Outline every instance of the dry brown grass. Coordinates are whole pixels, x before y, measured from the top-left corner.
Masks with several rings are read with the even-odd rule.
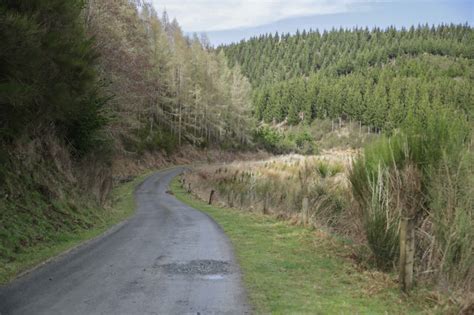
[[[262,151],[254,152],[233,152],[214,149],[200,149],[190,146],[184,146],[178,151],[169,155],[166,154],[146,153],[139,157],[123,155],[116,157],[113,162],[113,171],[114,177],[120,178],[121,177],[133,176],[141,173],[146,170],[155,169],[176,165],[190,165],[206,163],[211,163],[230,162],[236,160],[264,159],[268,157],[268,153]]]
[[[378,294],[384,288],[395,288],[399,287],[397,276],[374,270],[377,260],[370,248],[363,214],[354,200],[348,179],[352,158],[359,152],[352,150],[343,151],[327,151],[317,156],[288,155],[253,161],[241,161],[199,166],[184,176],[186,187],[191,186],[191,190],[203,200],[208,200],[210,191],[215,190],[214,200],[217,204],[270,215],[295,225],[314,226],[322,238],[333,237],[335,233],[351,240],[350,250],[352,254],[348,257],[364,277],[374,279],[374,283],[383,284],[364,287],[364,295]],[[437,286],[427,290],[423,284],[429,284],[424,278],[432,278],[430,272],[439,272],[439,270],[428,268],[437,259],[432,230],[432,219],[423,215],[423,193],[421,187],[421,173],[409,162],[403,169],[390,172],[385,174],[381,183],[387,205],[389,220],[396,231],[398,227],[398,218],[403,215],[417,218],[421,225],[417,230],[418,245],[417,252],[424,257],[416,263],[415,276],[420,285],[415,294],[421,299],[432,305],[439,313],[452,313],[462,307],[469,311],[471,306],[468,292],[431,293],[433,289],[438,290]],[[310,207],[309,223],[304,222],[302,212],[302,201],[304,197],[308,198]],[[438,297],[432,301],[428,300],[434,293]]]
[[[222,205],[236,207],[252,211],[268,213],[296,224],[304,224],[301,207],[303,198],[308,198],[309,204],[309,225],[334,229],[346,235],[352,235],[355,240],[362,240],[363,236],[359,234],[359,223],[354,221],[352,209],[347,209],[351,198],[347,176],[351,161],[357,152],[353,150],[343,150],[339,151],[325,151],[321,155],[305,156],[294,154],[268,158],[262,160],[240,161],[199,166],[185,176],[184,180],[187,186],[203,200],[208,200],[211,189],[215,191],[214,201]]]

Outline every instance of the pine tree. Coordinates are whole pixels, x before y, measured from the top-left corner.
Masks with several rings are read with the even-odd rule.
[[[0,133],[2,141],[10,142],[24,135],[40,136],[45,127],[53,125],[59,137],[69,142],[77,153],[81,154],[94,147],[94,134],[105,122],[101,111],[105,100],[101,94],[95,66],[98,53],[93,48],[94,42],[85,33],[81,13],[82,7],[80,2],[72,0],[56,0],[34,1],[18,0],[20,1],[3,1],[0,5],[0,13],[1,17],[0,32],[2,47],[0,54],[0,94],[2,115],[0,119]]]

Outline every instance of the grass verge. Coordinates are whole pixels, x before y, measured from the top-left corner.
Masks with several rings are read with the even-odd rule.
[[[416,296],[408,297],[401,296],[394,276],[375,271],[363,271],[350,259],[351,249],[341,241],[321,231],[295,226],[268,216],[226,208],[211,206],[187,193],[175,178],[170,187],[176,197],[183,202],[210,215],[224,230],[232,241],[243,275],[250,301],[256,313],[291,314],[409,314],[424,312]]]
[[[112,190],[112,205],[106,209],[101,210],[101,221],[89,229],[80,229],[74,233],[64,233],[59,235],[52,241],[34,246],[17,255],[13,261],[0,264],[0,284],[6,284],[22,273],[45,261],[62,253],[86,241],[94,238],[100,235],[113,226],[126,219],[134,213],[135,205],[133,194],[135,187],[154,171],[150,171],[136,177],[133,181],[119,185]]]

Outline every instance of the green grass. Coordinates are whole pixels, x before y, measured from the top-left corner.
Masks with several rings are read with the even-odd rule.
[[[112,192],[112,202],[111,206],[105,209],[97,209],[100,218],[91,228],[79,228],[73,233],[60,232],[48,241],[24,249],[9,261],[0,261],[0,284],[7,283],[23,272],[55,256],[84,242],[100,235],[116,224],[131,216],[134,212],[135,208],[135,202],[133,196],[134,188],[148,176],[151,171],[137,177],[132,181],[115,187]]]
[[[393,275],[370,271],[365,271],[357,267],[349,257],[352,251],[340,240],[318,230],[311,230],[266,216],[232,209],[210,206],[186,193],[175,178],[172,184],[172,190],[177,198],[185,203],[210,215],[221,226],[232,241],[243,275],[248,294],[256,313],[291,314],[403,314],[421,313],[423,309],[415,297],[405,298],[400,294]]]

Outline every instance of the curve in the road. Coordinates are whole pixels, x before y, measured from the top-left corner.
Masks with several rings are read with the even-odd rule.
[[[219,226],[208,216],[182,203],[166,192],[170,182],[184,168],[177,168],[156,173],[144,181],[136,190],[137,210],[134,216],[122,226],[108,235],[87,244],[0,289],[0,314],[199,314],[245,314],[249,311],[239,269],[234,258],[231,244]]]

